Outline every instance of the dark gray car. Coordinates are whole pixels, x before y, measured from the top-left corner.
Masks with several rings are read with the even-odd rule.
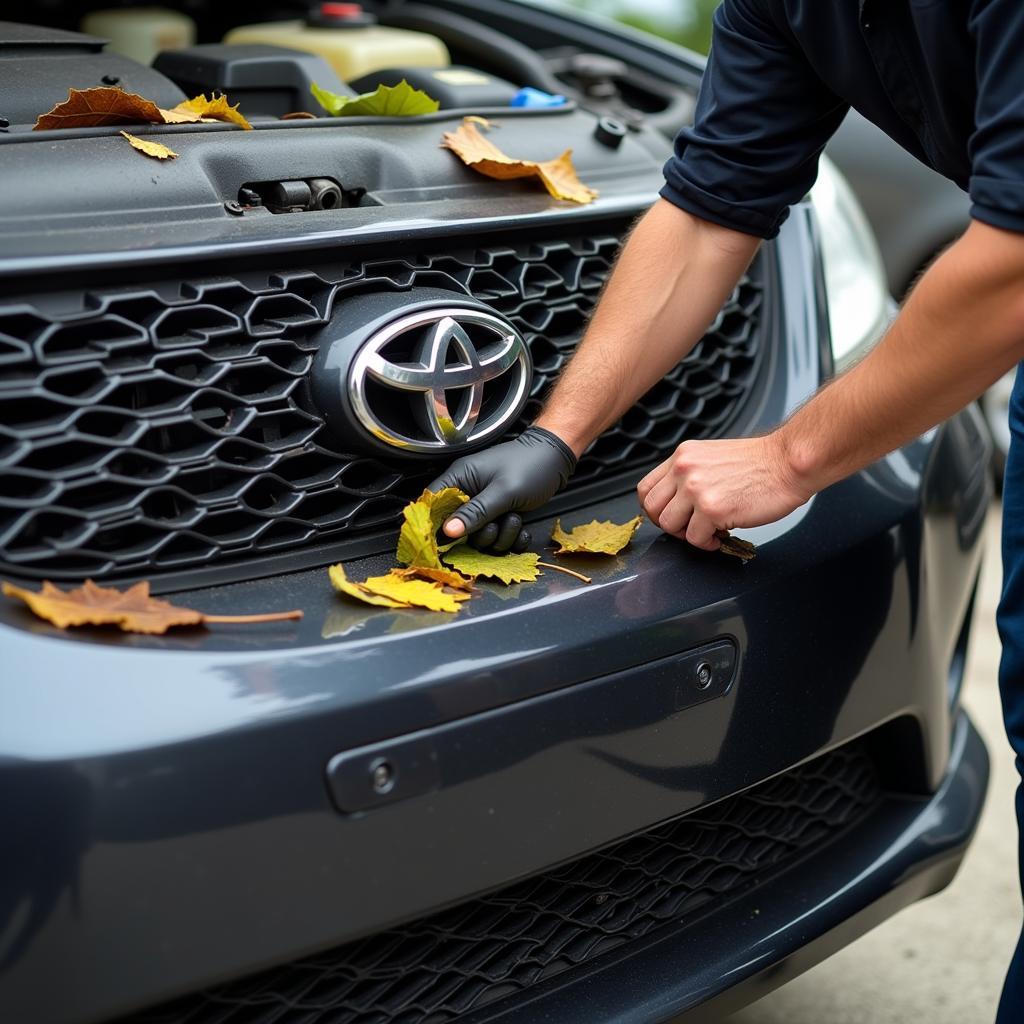
[[[987,436],[970,409],[817,497],[779,524],[747,532],[759,554],[749,565],[694,550],[645,524],[621,556],[573,562],[591,584],[549,571],[531,586],[488,586],[456,616],[361,606],[332,593],[324,567],[341,561],[355,580],[391,565],[400,510],[464,444],[434,446],[421,400],[359,372],[371,347],[390,366],[422,366],[423,334],[448,317],[465,332],[453,393],[479,384],[493,437],[521,430],[579,339],[629,225],[655,199],[673,131],[687,118],[702,69],[686,52],[621,29],[504,0],[381,7],[382,21],[438,36],[479,94],[422,116],[280,119],[328,69],[301,53],[212,46],[231,24],[225,5],[192,5],[201,45],[144,68],[72,33],[79,6],[47,5],[48,27],[0,26],[0,477],[1,574],[24,585],[151,582],[155,591],[212,614],[302,608],[301,622],[185,630],[153,637],[90,629],[61,632],[5,600],[0,616],[0,1019],[18,1024],[368,1024],[710,1020],[759,996],[954,876],[978,819],[987,783],[988,757],[959,699],[988,498]],[[816,192],[762,251],[700,344],[587,451],[568,490],[528,524],[541,551],[557,514],[566,525],[636,514],[635,481],[682,440],[767,430],[876,339],[890,311],[873,240],[843,179],[827,164]],[[130,149],[116,125],[31,132],[34,116],[67,94],[111,79],[169,108],[197,88],[234,90],[255,130],[208,123],[143,129],[180,155],[160,164]],[[547,159],[570,147],[581,178],[601,194],[586,207],[553,200],[532,182],[485,180],[438,146],[468,112],[500,121],[493,137],[508,154]],[[525,353],[492,379],[467,376],[494,351],[493,323]],[[567,96],[569,103],[536,109],[508,106],[520,85]],[[256,3],[247,20],[273,17]]]

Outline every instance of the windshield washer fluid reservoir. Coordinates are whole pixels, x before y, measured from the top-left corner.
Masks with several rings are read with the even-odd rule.
[[[450,63],[449,53],[441,40],[427,33],[381,26],[373,16],[354,3],[324,3],[306,19],[240,26],[230,31],[223,39],[228,44],[268,44],[317,54],[328,61],[343,81],[349,81],[374,71],[398,65],[434,68],[448,67]]]

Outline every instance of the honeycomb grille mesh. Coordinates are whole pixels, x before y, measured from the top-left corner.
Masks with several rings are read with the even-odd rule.
[[[472,1013],[475,1023],[490,1016],[484,1008],[527,993],[534,986],[603,956],[629,953],[629,944],[665,927],[684,928],[731,899],[768,882],[777,873],[861,821],[883,796],[871,759],[859,745],[848,745],[732,798],[589,855],[553,871],[410,924],[137,1014],[121,1024],[446,1024]]]
[[[166,279],[145,286],[84,288],[0,306],[0,565],[13,575],[60,580],[166,574],[204,565],[243,567],[255,557],[327,541],[341,541],[390,525],[441,465],[375,459],[345,449],[328,430],[311,396],[308,374],[316,349],[315,336],[347,295],[428,285],[474,296],[511,320],[530,344],[536,370],[529,401],[513,434],[536,416],[542,397],[574,348],[620,244],[621,229],[545,241],[460,248],[395,257],[367,258],[294,272]],[[716,435],[732,421],[757,375],[761,351],[757,327],[763,288],[756,267],[732,295],[712,329],[689,356],[595,443],[579,465],[574,487],[652,461],[684,438]]]

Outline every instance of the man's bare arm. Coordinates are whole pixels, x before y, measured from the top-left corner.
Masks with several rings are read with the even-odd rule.
[[[564,371],[536,424],[560,436],[578,455],[693,348],[721,308],[755,254],[760,239],[697,218],[660,198],[635,227],[619,258],[579,349]]]
[[[540,507],[565,483],[583,449],[695,346],[746,269],[760,242],[755,237],[713,225],[660,198],[634,228],[621,254],[583,340],[536,423],[516,439],[459,459],[429,485],[432,490],[456,486],[472,496],[445,524],[446,535],[456,538],[469,531],[476,545],[503,552],[523,545],[521,513]]]
[[[828,385],[777,430],[763,438],[683,443],[673,456],[642,480],[638,490],[647,514],[666,531],[706,549],[716,548],[715,530],[761,525],[781,517],[818,491],[865,466],[960,410],[1024,356],[1024,235],[973,222],[963,237],[941,256],[919,282],[886,337],[862,362]]]

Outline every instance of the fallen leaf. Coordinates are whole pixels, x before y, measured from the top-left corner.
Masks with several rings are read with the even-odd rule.
[[[444,568],[439,557],[436,533],[446,519],[468,499],[468,495],[456,488],[446,488],[436,493],[425,490],[416,501],[409,504],[403,509],[404,522],[400,530],[396,554],[397,560],[405,565],[438,569]]]
[[[727,531],[719,530],[715,532],[715,537],[721,541],[720,551],[724,553],[738,558],[745,562],[752,560],[756,557],[757,552],[754,544],[741,538],[732,535]]]
[[[87,579],[81,588],[65,591],[46,581],[39,592],[31,591],[6,582],[1,583],[4,595],[23,600],[35,614],[61,628],[84,625],[118,625],[123,631],[150,634],[162,634],[173,626],[193,626],[208,623],[258,623],[302,618],[302,611],[242,616],[209,615],[192,609],[178,607],[150,595],[150,584],[145,580],[124,591],[99,586]]]
[[[162,113],[174,115],[193,115],[204,120],[211,120],[234,123],[246,130],[252,130],[252,126],[238,110],[238,103],[233,106],[228,104],[226,96],[222,94],[218,96],[212,95],[209,100],[203,93],[179,104],[171,110]]]
[[[472,581],[451,569],[419,566],[412,566],[402,569],[392,569],[390,574],[406,579],[419,578],[462,590],[472,590]]]
[[[476,115],[468,115],[464,117],[464,122],[476,124],[487,130],[494,128],[500,128],[500,124],[482,116]]]
[[[293,111],[280,116],[280,120],[293,120],[314,119],[317,117],[313,113],[305,111]]]
[[[404,579],[392,574],[368,578],[361,582],[348,581],[342,564],[329,567],[329,578],[336,589],[368,604],[394,608],[422,607],[434,611],[457,612],[459,603],[469,598],[469,593],[451,593],[443,590],[440,584],[419,579]]]
[[[148,156],[161,160],[177,158],[178,154],[165,145],[139,138],[123,130],[119,133],[129,142],[132,147]]]
[[[98,87],[82,90],[70,88],[68,98],[37,118],[34,130],[91,127],[118,124],[173,124],[221,121],[235,123],[245,129],[252,127],[238,110],[238,105],[230,106],[224,94],[207,99],[204,94],[185,101],[170,109],[164,109],[140,95],[112,87]]]
[[[482,576],[498,579],[506,585],[526,581],[535,581],[540,574],[537,567],[540,556],[530,551],[520,554],[497,555],[481,552],[467,545],[463,544],[446,553],[443,561],[465,575],[473,577]]]
[[[137,94],[112,87],[99,87],[82,90],[70,88],[68,98],[37,118],[34,130],[48,130],[121,124],[164,123],[161,109],[153,102]]]
[[[329,567],[328,572],[330,580],[335,589],[368,604],[392,608],[408,607],[407,603],[373,593],[360,584],[349,581],[341,564],[336,564]]]
[[[594,521],[578,526],[567,532],[561,528],[560,520],[556,520],[551,536],[552,541],[560,545],[555,554],[582,553],[615,555],[627,546],[642,522],[642,517],[638,516],[623,524],[617,524],[610,521]]]
[[[584,204],[592,202],[599,194],[579,180],[571,159],[571,149],[567,149],[557,158],[541,162],[511,158],[481,134],[476,123],[464,118],[462,124],[453,132],[443,132],[442,147],[450,149],[469,167],[489,177],[502,180],[538,176],[550,194],[556,199],[565,199]]]
[[[349,96],[330,92],[312,82],[311,91],[314,97],[331,116],[377,116],[400,117],[414,116],[436,112],[440,103],[421,90],[414,88],[403,78],[396,86],[379,85],[374,91],[355,96]]]

